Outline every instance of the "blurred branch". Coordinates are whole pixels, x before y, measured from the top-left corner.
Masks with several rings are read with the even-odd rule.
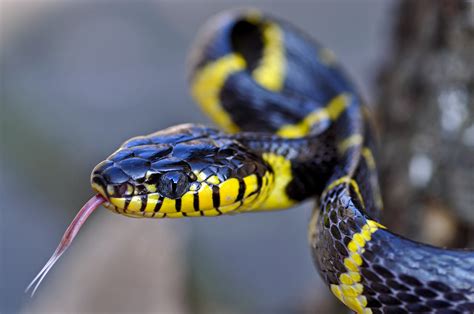
[[[474,244],[474,213],[473,209],[474,199],[472,192],[474,188],[474,67],[474,5],[472,1],[447,0],[443,1],[402,1],[398,9],[398,16],[392,36],[392,56],[383,69],[380,79],[380,90],[378,111],[383,143],[381,149],[380,168],[386,211],[385,220],[394,230],[423,241],[435,244],[462,247]]]

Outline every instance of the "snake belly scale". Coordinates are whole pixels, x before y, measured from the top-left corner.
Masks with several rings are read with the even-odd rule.
[[[467,313],[474,312],[474,252],[467,250],[447,250],[411,241],[391,232],[378,222],[382,209],[374,152],[374,137],[370,117],[359,96],[330,51],[317,43],[287,22],[251,10],[226,12],[214,18],[203,28],[192,50],[189,65],[189,79],[192,95],[210,117],[226,132],[200,125],[184,124],[128,140],[114,153],[94,168],[91,178],[92,186],[106,201],[105,205],[114,212],[133,217],[174,218],[224,215],[258,210],[267,211],[286,208],[313,196],[318,201],[309,228],[310,244],[316,267],[333,294],[350,309],[358,313]]]

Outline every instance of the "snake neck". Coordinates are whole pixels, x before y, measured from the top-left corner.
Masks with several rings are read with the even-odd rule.
[[[252,132],[243,132],[231,136],[245,147],[261,157],[272,171],[274,179],[274,183],[266,200],[260,204],[258,210],[266,210],[287,208],[301,201],[319,194],[323,191],[325,184],[330,177],[338,158],[337,149],[329,139],[334,136],[331,128],[323,134],[292,139],[266,133]]]

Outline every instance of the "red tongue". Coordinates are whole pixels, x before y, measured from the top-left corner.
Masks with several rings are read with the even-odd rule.
[[[80,229],[84,223],[93,211],[106,201],[103,197],[98,194],[90,199],[80,210],[65,232],[58,246],[55,251],[51,257],[42,269],[32,281],[25,290],[25,294],[33,287],[31,294],[33,296],[42,281],[46,275],[53,266],[70,245]]]

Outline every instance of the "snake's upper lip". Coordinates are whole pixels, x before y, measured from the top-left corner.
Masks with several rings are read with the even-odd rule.
[[[104,198],[107,200],[105,201],[109,201],[109,196],[106,192],[102,185],[100,185],[94,182],[92,182],[92,189],[98,193]]]

